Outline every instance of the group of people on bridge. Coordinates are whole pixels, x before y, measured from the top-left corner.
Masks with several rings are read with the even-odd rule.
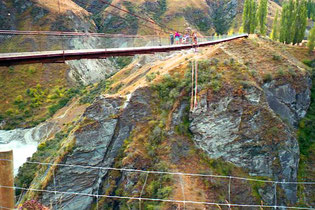
[[[193,31],[189,28],[187,28],[184,33],[184,35],[179,32],[171,33],[170,34],[170,44],[172,45],[177,44],[175,45],[182,44],[197,44],[198,40],[197,35],[197,33]]]

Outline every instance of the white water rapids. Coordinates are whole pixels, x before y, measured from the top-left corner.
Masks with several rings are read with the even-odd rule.
[[[17,175],[18,170],[21,165],[25,162],[26,162],[27,158],[32,156],[32,154],[36,152],[37,147],[38,143],[32,139],[32,132],[34,128],[32,129],[17,129],[8,131],[0,130],[0,146],[1,150],[13,150],[14,166],[14,175]]]
[[[49,136],[49,135],[55,127],[54,124],[44,123],[36,127],[29,129],[23,129],[7,130],[9,131],[4,130],[0,130],[0,151],[4,151],[13,150],[14,166],[14,175],[17,175],[19,167],[23,165],[29,157],[30,157],[36,152],[38,144],[41,140]]]

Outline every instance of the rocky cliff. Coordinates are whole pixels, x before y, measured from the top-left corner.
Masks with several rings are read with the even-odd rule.
[[[261,38],[252,37],[247,40],[239,40],[209,48],[200,49],[198,53],[186,51],[164,56],[151,62],[134,62],[103,84],[103,94],[97,97],[91,104],[77,113],[79,117],[64,125],[57,137],[42,142],[37,153],[32,156],[32,161],[44,160],[51,163],[65,165],[40,166],[36,171],[27,164],[23,166],[22,171],[30,169],[35,178],[29,183],[32,188],[63,192],[57,194],[30,191],[23,195],[24,200],[35,198],[44,204],[56,208],[72,209],[76,208],[87,209],[97,207],[120,209],[128,208],[135,209],[139,208],[139,201],[124,199],[112,199],[116,196],[182,200],[186,198],[192,201],[223,203],[227,200],[235,204],[261,204],[272,205],[276,202],[280,205],[296,206],[301,201],[300,186],[289,184],[258,183],[236,180],[232,180],[230,199],[226,191],[229,179],[171,175],[150,173],[146,177],[145,173],[112,170],[111,167],[147,170],[250,177],[281,182],[297,182],[299,158],[299,145],[296,134],[297,122],[305,116],[310,103],[310,94],[311,82],[307,67],[296,61],[289,51],[298,49],[294,47],[286,47]],[[199,61],[199,73],[198,104],[194,110],[189,110],[191,86],[191,59]],[[154,208],[171,209],[177,206],[171,202],[142,201],[140,205],[144,208]],[[186,207],[202,209],[207,205],[186,203]],[[21,173],[17,178],[20,183],[28,178]],[[95,194],[113,196],[112,198],[90,196]],[[50,156],[52,147],[58,152]],[[71,192],[82,193],[76,195]],[[255,55],[249,58],[248,54]],[[276,186],[277,196],[274,190]]]

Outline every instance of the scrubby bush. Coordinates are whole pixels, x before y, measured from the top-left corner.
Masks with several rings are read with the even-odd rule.
[[[127,66],[132,62],[133,58],[132,56],[125,56],[121,57],[117,57],[116,59],[116,62],[119,68],[122,69]]]
[[[308,66],[311,67],[315,68],[315,59],[311,60],[303,60],[303,63]]]
[[[151,196],[155,198],[161,199],[165,199],[169,197],[172,191],[173,190],[171,186],[169,186],[172,181],[172,176],[170,175],[158,175],[156,178],[149,183],[147,189],[147,193]]]
[[[27,71],[28,73],[32,75],[32,74],[36,73],[36,68],[33,66],[29,66],[29,67]]]
[[[167,74],[163,77],[161,82],[152,86],[153,89],[157,91],[162,102],[163,103],[169,102],[173,103],[175,99],[179,94],[178,94],[181,90],[180,84],[181,82],[179,78],[179,75],[174,75],[174,77],[171,76]],[[169,93],[173,92],[172,93],[172,94]]]
[[[256,70],[250,70],[250,75],[255,78],[259,75],[258,74]]]
[[[280,76],[284,76],[285,74],[283,69],[281,68],[280,67],[277,71],[277,75]]]
[[[263,80],[265,83],[270,82],[273,80],[273,77],[271,73],[268,73],[263,76]]]
[[[280,55],[276,54],[273,54],[272,59],[276,61],[279,61],[281,59]]]
[[[15,99],[14,102],[15,104],[19,104],[23,102],[23,96],[22,95],[18,95]]]
[[[5,114],[8,116],[11,116],[14,112],[15,114],[15,110],[12,108],[10,108],[6,110]]]
[[[244,80],[240,81],[240,84],[245,88],[249,88],[254,86],[254,83],[250,81],[249,81]]]
[[[156,77],[156,74],[155,73],[151,73],[151,74],[146,75],[146,81],[149,82],[153,81]]]
[[[84,96],[80,99],[80,103],[84,104],[88,103],[92,103],[95,99],[98,96],[104,91],[105,91],[108,86],[110,86],[110,83],[107,81],[101,81],[95,87],[90,90],[86,90],[86,92],[84,92]]]
[[[58,110],[62,108],[69,102],[71,98],[69,97],[65,97],[67,98],[63,98],[59,100],[57,104],[54,104],[50,106],[49,107],[48,109],[51,116],[55,114]]]
[[[14,68],[15,67],[11,66],[9,67],[9,71],[7,72],[11,73],[9,74],[14,73]]]

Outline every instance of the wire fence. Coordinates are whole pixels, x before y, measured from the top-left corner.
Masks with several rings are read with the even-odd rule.
[[[158,202],[162,202],[178,204],[185,206],[189,204],[194,205],[219,206],[228,208],[235,207],[260,208],[271,208],[275,209],[279,208],[294,209],[314,209],[313,207],[285,206],[277,204],[277,187],[280,185],[315,185],[315,182],[299,182],[267,180],[243,177],[207,174],[189,173],[178,172],[156,171],[144,170],[125,168],[105,167],[85,165],[59,164],[43,162],[38,162],[28,161],[25,163],[47,166],[53,166],[58,168],[63,167],[79,168],[89,170],[111,170],[123,172],[140,173],[145,173],[145,179],[142,186],[140,194],[136,196],[111,195],[87,193],[81,192],[57,190],[57,184],[55,174],[53,172],[53,190],[19,187],[0,185],[0,188],[5,188],[17,190],[30,191],[42,193],[47,193],[56,195],[58,194],[62,195],[83,196],[93,197],[98,201],[99,198],[134,200],[139,200],[139,208],[141,208],[141,202],[145,201]],[[185,193],[187,190],[184,186],[184,177],[219,178],[227,180],[227,194],[225,202],[214,202],[199,200],[191,200],[185,198]],[[233,180],[249,181],[254,182],[268,183],[274,189],[273,193],[274,201],[273,205],[257,204],[247,204],[234,202],[232,196],[232,191],[236,189],[233,187]],[[145,192],[145,188],[147,184],[148,178],[150,174],[163,175],[167,175],[178,176],[180,184],[180,188],[182,193],[182,199],[163,199],[150,197],[146,197]],[[0,159],[0,161],[11,161],[13,160]],[[58,206],[57,201],[53,203]]]

